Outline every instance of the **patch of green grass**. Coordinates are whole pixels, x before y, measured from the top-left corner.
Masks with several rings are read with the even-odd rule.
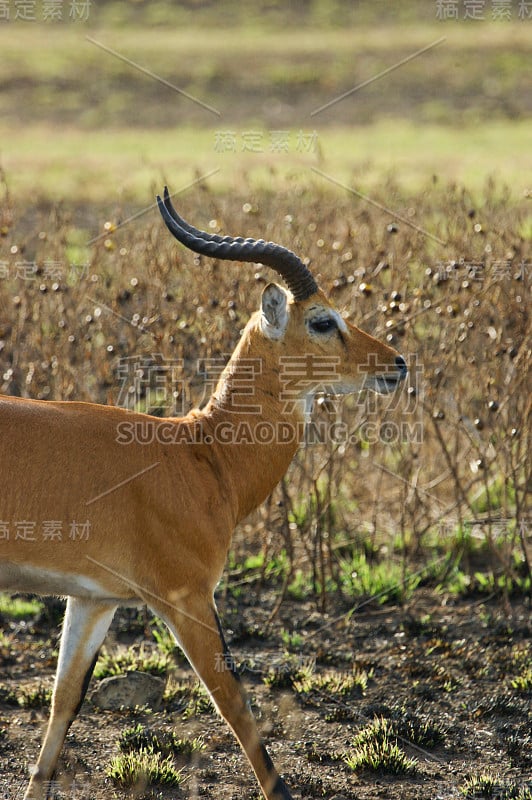
[[[450,568],[442,570],[444,580],[437,576],[435,590],[449,594],[467,597],[476,595],[515,596],[529,595],[532,586],[531,577],[527,571],[527,565],[515,534],[513,521],[505,522],[505,531],[492,538],[482,531],[482,526],[474,527],[471,522],[466,520],[462,529],[458,527],[448,540],[440,539],[439,546],[446,546],[450,554]],[[494,526],[499,523],[495,519]],[[513,547],[510,551],[510,541]]]
[[[393,710],[391,720],[392,730],[398,738],[408,743],[424,748],[429,749],[434,748],[443,744],[446,737],[446,733],[443,727],[439,722],[421,718],[417,715],[410,712],[403,708]]]
[[[162,698],[167,706],[172,705],[181,713],[185,719],[205,713],[209,713],[213,711],[213,705],[209,695],[203,685],[198,682],[173,682],[171,679]]]
[[[175,654],[181,654],[182,652],[176,642],[167,625],[163,621],[156,617],[153,622],[151,627],[151,631],[160,651],[164,654],[168,656]]]
[[[42,123],[19,129],[21,136],[17,144],[14,138],[8,152],[2,152],[2,165],[6,172],[11,190],[17,195],[31,189],[38,196],[59,200],[81,198],[86,202],[110,201],[120,207],[123,202],[138,202],[145,205],[154,199],[156,185],[159,189],[166,174],[172,186],[178,189],[194,181],[197,169],[202,174],[221,166],[213,156],[214,132],[200,129],[181,128],[163,131],[131,130],[114,128],[91,132],[72,127]],[[14,137],[14,130],[4,123],[0,123],[0,138],[7,136]],[[72,243],[71,250],[83,255],[83,245]],[[36,147],[39,141],[46,142],[47,156]],[[195,149],[196,153],[192,165],[190,155]],[[219,177],[213,183],[220,187],[221,183]]]
[[[529,594],[531,587],[531,578],[527,575],[523,576],[506,574],[507,573],[496,574],[492,571],[488,572],[480,572],[478,571],[474,573],[474,590],[482,594],[511,596],[515,594],[521,595],[525,595]]]
[[[243,584],[264,578],[274,584],[278,583],[284,579],[289,569],[289,562],[286,551],[282,549],[266,561],[263,553],[254,554],[246,557],[240,561],[235,558],[234,553],[229,553],[228,566],[228,575],[222,579],[222,586],[230,592],[233,598],[238,599],[243,593]],[[231,573],[238,573],[238,581],[236,586],[232,581]]]
[[[376,559],[369,559],[364,551],[357,551],[352,554],[350,559],[344,558],[341,563],[341,579],[343,591],[351,597],[370,597],[380,604],[391,602],[401,602],[408,598],[421,581],[420,575],[408,574],[402,564],[390,558]]]
[[[178,755],[189,758],[195,753],[200,752],[206,748],[202,738],[180,738],[173,732],[166,732],[148,729],[140,723],[138,724],[124,731],[121,735],[119,741],[120,750],[124,753],[137,752],[143,750],[149,752],[156,752],[165,757]]]
[[[333,671],[313,675],[308,669],[298,678],[293,682],[293,687],[298,696],[305,701],[311,701],[317,697],[323,699],[323,697],[341,700],[359,698],[363,696],[367,688],[368,680],[370,676],[366,671],[356,669],[349,673]]]
[[[529,785],[520,785],[514,782],[510,783],[504,783],[500,777],[488,772],[484,772],[467,778],[460,787],[460,793],[468,800],[480,800],[483,798],[494,798],[494,800],[532,800],[532,787]]]
[[[181,770],[176,769],[171,756],[163,757],[160,752],[153,752],[149,750],[141,749],[139,751],[127,752],[113,758],[105,774],[112,780],[115,785],[124,788],[142,788],[166,786],[180,786],[183,782],[184,778]]]
[[[18,706],[19,702],[17,694],[13,689],[7,688],[0,684],[0,702],[6,705],[13,706]]]
[[[8,594],[0,594],[0,615],[16,620],[20,620],[30,618],[36,616],[43,608],[43,604],[39,599],[28,597],[12,596]]]
[[[381,119],[362,129],[327,129],[320,132],[319,140],[322,156],[320,169],[353,189],[363,192],[371,191],[385,175],[392,175],[401,186],[410,190],[418,189],[425,184],[428,175],[432,175],[466,184],[476,192],[482,189],[487,175],[495,174],[519,189],[521,195],[527,188],[517,175],[518,166],[514,159],[504,154],[504,147],[498,136],[513,127],[511,137],[522,146],[530,134],[530,124],[525,121],[517,122],[516,127],[503,121],[482,124],[479,139],[475,140],[475,132],[479,133],[479,125],[464,125],[459,132],[451,126],[428,123],[418,127],[403,119]],[[357,158],[356,153],[366,153],[366,161]]]
[[[532,585],[531,577],[525,573],[526,567],[518,553],[516,553],[518,563],[507,573],[499,571],[497,574],[493,569],[477,570],[472,574],[457,564],[446,574],[444,581],[436,586],[436,591],[457,596],[468,597],[476,595],[504,596],[508,597],[515,596],[529,596]]]
[[[288,592],[289,596],[300,601],[313,594],[314,589],[311,578],[303,569],[296,569],[294,575],[288,586]]]
[[[521,693],[527,693],[532,691],[532,666],[529,666],[524,669],[522,673],[511,680],[510,683],[511,687]]]
[[[299,680],[305,679],[305,677],[312,675],[313,669],[313,664],[302,664],[300,659],[294,656],[288,655],[280,665],[270,667],[267,672],[263,677],[263,681],[268,687],[280,689],[293,688],[294,684]]]
[[[436,591],[442,593],[448,593],[455,596],[467,596],[471,591],[471,576],[458,567],[454,567],[445,577],[445,581],[436,585]]]
[[[483,486],[476,491],[471,501],[471,509],[475,514],[491,513],[495,512],[502,508],[514,507],[515,501],[515,490],[511,482],[502,478],[502,476],[498,476],[487,486]]]
[[[442,180],[456,180],[479,192],[496,165],[497,175],[513,187],[517,197],[525,191],[525,166],[521,170],[514,153],[525,154],[531,128],[525,121],[496,121],[483,124],[481,138],[476,125],[454,127],[426,125],[421,128],[401,119],[377,121],[360,128],[329,127],[318,132],[319,153],[271,152],[218,152],[216,143],[217,130],[182,126],[149,130],[126,127],[85,131],[77,128],[43,123],[15,128],[5,121],[0,122],[0,138],[11,143],[1,156],[13,196],[22,197],[31,190],[37,196],[71,201],[82,198],[86,202],[112,202],[121,210],[124,203],[148,203],[166,179],[174,191],[184,187],[201,175],[213,172],[207,183],[218,192],[226,192],[245,185],[253,192],[265,187],[272,189],[294,182],[294,177],[314,190],[334,188],[327,178],[312,172],[312,166],[355,191],[370,194],[390,175],[407,191],[418,190],[426,185],[427,175],[441,176]],[[82,245],[72,243],[73,252],[83,255]],[[260,133],[266,143],[270,132],[264,131]],[[290,133],[294,143],[298,134],[295,129]],[[242,132],[249,130],[251,125],[243,123]],[[391,137],[395,145],[390,152]]]
[[[282,629],[281,634],[281,638],[284,644],[288,649],[297,650],[302,647],[303,641],[303,636],[295,631],[289,631],[285,629]]]
[[[354,771],[370,770],[377,773],[399,775],[413,775],[417,773],[418,769],[417,761],[407,756],[398,744],[392,725],[388,720],[380,718],[375,720],[364,728],[354,737],[351,748],[345,756],[345,762]]]
[[[183,713],[184,720],[206,713],[213,713],[213,705],[211,700],[205,689],[199,686],[199,690],[190,699]]]
[[[494,792],[497,785],[497,778],[490,774],[486,773],[481,774],[468,778],[460,788],[460,791],[463,796],[467,798],[489,798],[494,796]]]
[[[39,684],[37,687],[31,688],[22,688],[16,693],[18,703],[22,708],[31,709],[35,709],[48,707],[50,705],[52,694],[52,689]]]
[[[128,671],[135,671],[146,672],[155,675],[166,675],[171,664],[171,660],[168,653],[157,651],[147,652],[142,645],[139,649],[130,648],[124,651],[111,654],[105,649],[100,653],[94,672],[94,677],[98,679],[121,674]]]

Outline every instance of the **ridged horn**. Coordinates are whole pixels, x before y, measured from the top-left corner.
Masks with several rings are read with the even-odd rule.
[[[274,268],[286,283],[296,300],[303,300],[315,293],[318,289],[315,279],[300,258],[290,250],[276,243],[248,238],[226,236],[222,237],[216,234],[210,234],[195,228],[180,217],[172,205],[167,187],[164,188],[164,201],[157,195],[157,201],[160,212],[167,227],[174,237],[192,251],[215,258],[253,263],[261,263]]]

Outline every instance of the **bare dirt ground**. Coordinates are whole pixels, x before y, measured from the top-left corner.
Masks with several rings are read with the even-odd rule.
[[[406,607],[365,606],[349,618],[340,604],[326,615],[317,612],[313,603],[285,601],[266,635],[264,625],[276,599],[273,594],[253,589],[236,601],[229,594],[220,604],[231,647],[272,757],[297,798],[450,800],[464,796],[464,784],[472,776],[489,773],[496,779],[491,794],[469,792],[468,797],[528,798],[532,789],[531,700],[530,689],[514,682],[530,666],[531,652],[530,604],[528,600],[450,600],[419,589]],[[94,679],[87,699],[68,735],[55,785],[56,798],[84,800],[125,797],[254,800],[259,796],[251,771],[226,726],[210,707],[184,719],[182,706],[174,700],[157,711],[100,711],[91,700]],[[48,707],[21,708],[14,698],[23,688],[51,687],[55,668],[58,632],[48,614],[24,625],[1,620],[4,635],[0,640],[0,798],[22,799],[28,766],[36,758]],[[119,753],[118,736],[139,722],[157,732],[175,728],[179,736],[203,736],[206,748],[183,763],[184,784],[178,788],[155,787],[138,792],[116,788],[105,774],[111,759]],[[408,755],[417,759],[417,772],[411,776],[351,770],[343,760],[355,734],[377,716],[395,721],[404,733],[397,743]],[[317,686],[306,692],[296,691],[293,682],[300,667],[314,663],[314,675],[336,674],[340,680],[355,669],[368,674],[367,688],[349,692]],[[145,639],[146,619],[118,613],[106,644],[110,650],[126,647]],[[171,680],[193,680],[193,673],[180,656],[176,656]],[[411,740],[422,729],[432,731],[422,748],[412,746]],[[282,631],[291,633],[290,653],[282,639]]]

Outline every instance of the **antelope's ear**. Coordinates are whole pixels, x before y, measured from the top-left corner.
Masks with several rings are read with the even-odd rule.
[[[261,301],[261,330],[269,339],[280,339],[285,332],[289,317],[287,292],[275,283],[269,283],[263,291]]]

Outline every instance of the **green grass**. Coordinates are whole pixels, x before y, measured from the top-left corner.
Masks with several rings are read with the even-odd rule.
[[[138,650],[130,648],[122,652],[110,653],[105,649],[100,653],[94,672],[94,677],[98,679],[121,674],[127,671],[137,671],[146,672],[155,675],[166,675],[171,662],[168,652],[161,652],[157,650],[147,653],[142,645]]]
[[[161,753],[148,750],[140,750],[136,752],[124,753],[114,758],[106,771],[107,776],[112,780],[114,784],[123,788],[140,788],[171,786],[178,786],[183,783],[183,777],[182,770],[176,770],[171,756],[163,757]]]
[[[416,714],[410,712],[404,708],[394,708],[391,715],[391,731],[399,738],[402,743],[414,745],[425,749],[434,748],[444,743],[446,738],[446,732],[443,726],[436,720],[424,719]]]
[[[38,686],[31,688],[23,688],[16,694],[18,703],[22,708],[31,709],[36,709],[50,706],[52,694],[52,689],[42,686],[40,683]]]
[[[492,798],[495,800],[532,800],[532,788],[514,783],[506,783],[498,776],[488,772],[483,772],[466,779],[460,787],[460,793],[468,800],[481,800],[481,798]]]
[[[302,664],[300,657],[288,654],[285,657],[282,663],[278,665],[272,665],[263,676],[263,683],[271,689],[280,689],[293,688],[296,682],[307,678],[313,674],[313,665]]]
[[[400,775],[414,775],[418,770],[417,761],[407,756],[398,744],[390,722],[384,719],[377,719],[361,730],[354,738],[352,742],[352,747],[345,756],[345,762],[354,771],[368,770],[375,773]]]
[[[319,64],[322,83],[330,84],[332,79],[342,83],[353,79],[362,55],[389,59],[387,66],[393,63],[393,51],[400,46],[412,52],[446,35],[445,44],[425,57],[441,60],[447,51],[451,60],[463,51],[474,56],[483,47],[489,62],[476,63],[477,74],[482,75],[488,63],[512,78],[525,65],[529,33],[526,24],[476,26],[474,39],[468,25],[442,26],[433,19],[427,24],[418,20],[402,25],[379,18],[379,25],[353,23],[344,27],[322,25],[295,29],[243,24],[231,26],[220,37],[220,19],[203,28],[196,14],[196,25],[191,21],[184,27],[123,25],[118,28],[105,24],[97,31],[90,27],[4,24],[0,29],[0,40],[3,57],[3,75],[6,79],[21,75],[49,81],[65,74],[76,77],[86,68],[107,68],[113,72],[125,72],[130,67],[87,41],[88,36],[168,78],[185,76],[193,82],[227,76],[226,70],[231,69],[236,79],[262,82],[267,74],[281,75],[284,82],[295,76],[314,74],[309,67]],[[255,67],[252,75],[243,75],[242,64]],[[279,60],[284,57],[284,69],[279,71]],[[427,61],[420,60],[421,69],[425,70]],[[459,70],[455,69],[454,81],[459,80]],[[358,64],[352,59],[355,53],[359,55]],[[398,29],[402,40],[397,42]],[[233,57],[237,49],[239,60]],[[414,61],[406,71],[416,66]],[[150,80],[141,74],[140,80]]]
[[[468,25],[443,25],[419,3],[404,4],[404,14],[387,10],[385,19],[369,4],[343,4],[343,26],[313,3],[309,13],[299,15],[279,6],[274,13],[218,13],[213,9],[176,10],[150,13],[145,3],[124,15],[121,3],[94,10],[90,25],[3,24],[0,28],[3,86],[0,98],[0,163],[6,171],[13,194],[23,197],[31,191],[55,200],[146,204],[166,178],[175,190],[214,168],[220,170],[210,183],[224,192],[238,185],[275,187],[300,176],[324,183],[308,169],[313,165],[361,192],[369,191],[390,174],[410,188],[420,188],[432,174],[480,189],[489,173],[499,177],[520,197],[531,169],[529,109],[527,105],[528,29],[526,23],[476,25],[473,38]],[[445,41],[317,114],[317,109],[443,36]],[[219,111],[218,116],[88,40],[88,36]],[[277,129],[289,133],[288,152],[271,153],[270,136]],[[302,153],[297,147],[298,132],[316,133],[316,152]],[[218,134],[230,130],[235,135],[236,153],[216,148]],[[245,133],[253,130],[261,134],[260,152],[243,152]]]
[[[167,656],[173,655],[177,657],[184,657],[182,651],[177,644],[167,625],[156,616],[152,622],[151,629],[153,637],[157,643],[158,649]]]
[[[39,600],[35,598],[21,597],[13,597],[7,594],[0,594],[0,615],[16,620],[20,620],[33,617],[40,613],[43,608],[43,603]]]
[[[337,188],[329,179],[311,171],[313,166],[345,186],[355,205],[363,202],[349,190],[369,194],[390,175],[405,189],[414,191],[425,186],[430,175],[467,184],[471,190],[480,192],[488,175],[496,176],[510,185],[514,199],[522,198],[528,187],[526,177],[532,167],[532,157],[527,146],[532,128],[527,121],[503,121],[460,127],[432,124],[419,127],[402,119],[382,120],[360,127],[331,127],[316,131],[320,154],[298,152],[295,148],[300,127],[289,129],[290,152],[277,154],[268,151],[270,131],[243,122],[235,132],[240,147],[247,130],[261,131],[263,152],[216,152],[217,130],[184,126],[166,129],[149,130],[125,128],[88,131],[73,127],[42,123],[21,128],[0,120],[0,139],[10,144],[0,155],[11,193],[21,197],[31,194],[56,200],[110,203],[119,207],[128,203],[150,204],[166,181],[174,192],[184,190],[200,176],[213,173],[208,179],[209,186],[221,193],[247,186],[252,193],[266,187],[272,190],[295,181],[331,191]],[[313,131],[313,125],[300,128],[308,135]]]
[[[183,719],[189,719],[199,715],[213,712],[213,703],[206,691],[202,686],[199,686],[197,691],[192,694],[184,711],[183,712]]]
[[[359,698],[364,695],[367,687],[369,676],[367,671],[355,669],[351,673],[339,672],[333,672],[314,674],[309,670],[305,670],[293,683],[294,690],[301,699],[308,700],[316,696],[323,696],[340,700]]]
[[[213,710],[213,705],[209,695],[203,685],[198,682],[176,682],[170,681],[166,688],[163,698],[164,703],[167,707],[171,705],[177,708],[183,715],[184,719],[188,719],[194,716],[206,713],[211,713]]]
[[[189,758],[192,754],[203,751],[205,747],[202,738],[180,738],[173,732],[168,733],[149,729],[139,723],[127,730],[120,736],[119,743],[120,750],[124,753],[138,752],[142,750],[159,753],[165,757],[171,755],[175,756],[179,755]]]
[[[421,581],[421,575],[412,573],[406,569],[404,564],[389,557],[369,559],[363,551],[352,553],[350,559],[344,558],[341,563],[341,578],[343,591],[350,597],[358,597],[371,598],[381,605],[390,602],[401,602],[409,597]]]
[[[528,693],[532,692],[532,666],[528,666],[523,670],[522,674],[517,676],[513,679],[510,682],[511,687],[517,691],[521,693]]]

